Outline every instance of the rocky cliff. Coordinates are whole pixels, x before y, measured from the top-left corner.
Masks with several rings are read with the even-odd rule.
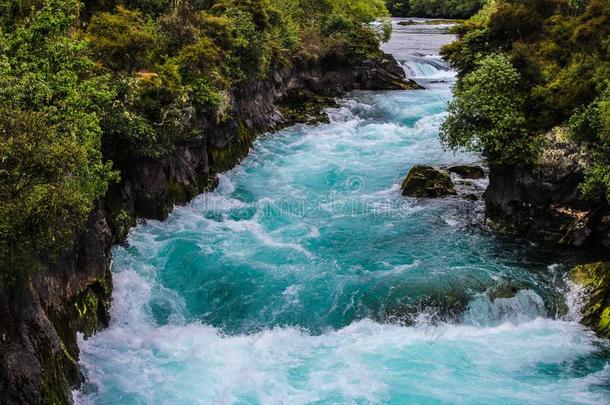
[[[579,187],[584,178],[584,171],[587,165],[589,154],[585,146],[568,141],[563,130],[558,128],[545,135],[543,151],[535,164],[523,165],[490,166],[489,185],[484,195],[486,206],[487,221],[494,229],[503,233],[538,241],[577,246],[610,246],[610,219],[608,205],[603,195],[584,196]]]
[[[181,141],[167,157],[157,159],[143,158],[128,160],[120,164],[121,182],[113,186],[104,200],[96,205],[85,228],[75,242],[73,248],[44,270],[19,284],[0,288],[0,397],[3,404],[70,403],[70,390],[82,380],[78,364],[77,332],[89,336],[108,325],[112,282],[109,267],[111,245],[123,241],[137,217],[164,219],[175,204],[183,203],[200,193],[215,188],[217,173],[232,168],[246,155],[257,134],[298,121],[310,121],[312,116],[320,118],[320,110],[336,96],[353,89],[417,89],[417,84],[405,80],[403,70],[391,56],[382,54],[374,58],[327,66],[299,66],[273,73],[267,79],[242,85],[229,94],[232,116],[220,124],[205,124],[202,137]]]
[[[111,278],[109,265],[112,236],[103,212],[98,204],[93,211],[86,226],[77,239],[72,250],[66,253],[54,264],[16,286],[8,286],[0,290],[0,398],[4,404],[66,403],[70,398],[70,387],[81,381],[78,360],[77,331],[88,336],[107,325],[111,291]]]

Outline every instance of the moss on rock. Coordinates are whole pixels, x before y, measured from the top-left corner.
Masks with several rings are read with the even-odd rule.
[[[42,396],[50,403],[55,404],[66,403],[65,399],[69,397],[69,389],[80,382],[82,378],[78,362],[79,349],[76,337],[76,332],[81,332],[86,338],[108,326],[112,286],[112,278],[109,266],[103,277],[93,281],[89,287],[65,302],[58,308],[48,315],[57,333],[61,350],[54,350],[52,346],[37,351],[41,354],[40,362],[43,370],[42,381]]]
[[[435,198],[457,194],[453,184],[449,176],[446,172],[441,171],[429,166],[419,165],[415,165],[409,172],[402,184],[402,194],[406,196],[415,197]]]
[[[230,143],[229,147],[222,148],[210,146],[209,150],[211,161],[211,171],[214,173],[220,173],[231,169],[236,166],[239,161],[247,155],[250,148],[256,135],[256,131],[248,128],[241,120],[238,124],[239,125],[238,136],[236,140]]]
[[[325,111],[328,107],[335,107],[338,105],[336,101],[333,97],[321,96],[301,89],[297,89],[289,92],[284,98],[279,101],[279,108],[285,120],[285,125],[291,125],[297,123],[313,124],[321,122],[325,123],[329,123],[329,118]]]
[[[130,229],[136,225],[136,217],[127,210],[120,196],[118,189],[111,187],[111,188],[104,199],[104,208],[106,220],[116,241],[121,241],[125,239]]]
[[[50,347],[39,351],[41,355],[40,362],[42,368],[41,389],[42,397],[47,404],[65,404],[70,396],[69,393],[69,387],[77,381],[80,377],[79,366],[77,361],[71,355],[62,343],[62,351],[56,352]]]
[[[456,174],[462,178],[467,179],[471,179],[476,180],[485,178],[485,172],[483,168],[477,165],[458,165],[447,168],[448,171]]]
[[[495,301],[497,299],[505,299],[514,298],[520,290],[519,286],[511,283],[502,283],[492,288],[488,295],[488,296],[491,301]]]
[[[573,268],[570,274],[570,279],[575,283],[583,288],[585,292],[585,296],[583,300],[581,310],[583,317],[581,321],[584,324],[594,329],[598,335],[605,337],[610,337],[610,262],[598,262],[588,264],[580,265]]]

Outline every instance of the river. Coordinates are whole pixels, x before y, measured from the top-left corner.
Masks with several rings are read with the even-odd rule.
[[[219,188],[175,209],[166,221],[142,221],[130,234],[126,244],[113,249],[114,293],[110,328],[85,341],[80,338],[81,364],[87,382],[73,395],[78,403],[171,404],[181,403],[246,404],[346,404],[350,403],[427,404],[502,404],[609,403],[610,397],[609,346],[580,324],[564,274],[567,268],[561,257],[532,244],[505,240],[485,229],[482,202],[456,197],[437,200],[418,200],[400,196],[400,182],[413,164],[444,164],[477,162],[479,157],[443,151],[437,138],[455,75],[438,56],[439,46],[452,40],[441,25],[397,26],[391,41],[384,45],[427,90],[415,91],[353,92],[341,100],[339,107],[329,110],[330,124],[298,125],[257,139],[248,157],[236,168],[220,176]],[[486,185],[483,181],[466,186],[478,193]]]

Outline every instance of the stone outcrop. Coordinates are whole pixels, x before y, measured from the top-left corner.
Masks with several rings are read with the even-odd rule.
[[[423,198],[437,198],[457,194],[455,190],[454,186],[448,173],[434,168],[430,166],[416,165],[409,172],[403,182],[401,187],[403,196]]]
[[[181,141],[163,158],[132,158],[120,162],[121,182],[112,186],[104,200],[96,205],[87,224],[69,251],[43,271],[15,285],[0,287],[0,402],[7,404],[70,403],[70,390],[81,381],[78,363],[77,331],[87,337],[108,325],[112,284],[109,265],[111,244],[122,242],[138,217],[164,219],[175,204],[184,203],[204,191],[213,189],[217,183],[216,174],[234,167],[247,153],[257,134],[302,120],[303,114],[283,114],[282,103],[288,104],[293,93],[305,94],[305,98],[289,107],[298,110],[302,101],[310,105],[304,111],[315,120],[324,116],[319,112],[336,96],[353,89],[404,89],[419,88],[415,83],[406,80],[403,70],[391,56],[382,54],[376,58],[326,66],[299,66],[271,74],[267,79],[242,85],[229,95],[232,115],[221,123],[200,122],[202,137]]]
[[[600,336],[610,338],[610,263],[606,262],[599,262],[595,263],[587,264],[577,266],[570,272],[570,280],[583,289],[581,308],[582,318],[580,322],[590,327]]]
[[[78,363],[78,348],[76,338],[76,330],[87,336],[107,326],[109,319],[109,309],[111,294],[111,278],[108,265],[112,237],[101,208],[97,206],[91,215],[86,227],[77,239],[73,250],[67,253],[45,271],[35,275],[29,280],[16,287],[0,289],[0,396],[2,404],[66,403],[70,398],[70,387],[79,383],[81,376]]]
[[[485,173],[484,169],[480,166],[474,165],[456,165],[458,166],[453,166],[446,168],[450,173],[454,173],[464,179],[468,179],[477,180],[485,178]]]
[[[488,223],[499,232],[538,241],[578,246],[593,245],[610,246],[610,220],[607,203],[603,195],[584,196],[579,187],[583,180],[588,157],[586,148],[566,140],[564,131],[557,129],[546,134],[543,152],[536,163],[531,165],[490,166],[489,185],[484,195]]]

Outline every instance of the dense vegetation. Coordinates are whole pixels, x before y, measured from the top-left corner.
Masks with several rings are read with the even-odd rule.
[[[455,97],[449,108],[449,117],[442,129],[441,136],[446,145],[454,149],[463,149],[483,152],[491,164],[521,164],[534,162],[544,143],[542,134],[557,126],[567,127],[569,136],[575,141],[583,142],[590,148],[594,163],[590,166],[583,189],[588,192],[604,191],[610,196],[610,2],[606,0],[496,0],[490,2],[476,15],[458,29],[459,40],[444,48],[443,53],[459,72],[459,80],[455,88]]]
[[[388,9],[393,16],[402,17],[431,17],[454,18],[468,18],[478,11],[486,0],[386,0],[386,4]]]
[[[53,259],[72,242],[86,220],[96,200],[105,195],[110,182],[118,180],[122,161],[136,156],[159,157],[169,152],[180,138],[205,135],[198,132],[205,122],[218,123],[230,116],[229,91],[245,82],[266,77],[273,70],[300,64],[341,63],[378,53],[379,41],[389,34],[388,25],[380,32],[367,23],[388,15],[383,0],[93,0],[83,4],[76,0],[0,0],[0,283]]]

